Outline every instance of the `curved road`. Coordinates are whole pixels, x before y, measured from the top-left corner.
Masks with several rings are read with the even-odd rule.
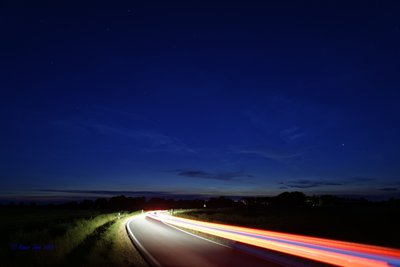
[[[139,244],[141,250],[145,249],[145,256],[150,258],[154,265],[163,266],[190,266],[194,267],[215,266],[270,266],[280,266],[265,261],[261,259],[235,249],[228,247],[194,236],[163,223],[152,219],[142,215],[135,218],[127,224]]]
[[[264,267],[265,266],[273,267],[282,266],[311,266],[310,262],[305,263],[300,260],[291,260],[292,264],[277,264],[282,262],[282,257],[273,253],[263,252],[260,256],[260,251],[255,248],[249,246],[241,245],[230,247],[210,241],[183,231],[175,227],[153,219],[142,214],[131,219],[127,224],[127,229],[134,243],[151,264],[155,266],[172,266],[176,267],[180,266],[201,267],[218,267],[227,266],[231,267],[240,266]]]

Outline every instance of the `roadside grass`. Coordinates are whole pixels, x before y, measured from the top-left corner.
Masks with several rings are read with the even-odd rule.
[[[0,252],[1,266],[146,266],[138,253],[130,241],[124,227],[124,221],[133,214],[123,213],[119,220],[116,213],[99,214],[91,211],[74,213],[63,210],[65,216],[57,211],[38,211],[38,216],[26,214],[10,216],[3,222],[2,237]],[[95,262],[98,256],[103,261]],[[18,216],[26,218],[18,221]],[[14,218],[16,223],[10,225]],[[48,212],[48,217],[44,216]]]
[[[105,230],[103,226],[108,227],[108,225],[112,224],[116,217],[116,213],[106,214],[99,215],[91,219],[85,219],[76,221],[71,228],[67,231],[65,235],[55,240],[54,244],[57,249],[53,250],[58,253],[56,253],[56,262],[62,261],[62,260],[67,257],[69,261],[72,258],[77,257],[79,258],[79,254],[73,253],[72,254],[72,250],[77,248],[80,244],[87,243],[88,237],[93,238],[100,234]],[[78,261],[74,261],[79,262],[78,258]]]
[[[122,214],[120,219],[117,219],[100,237],[90,252],[87,262],[89,266],[127,266],[148,267],[148,265],[139,253],[134,247],[126,231],[125,225],[129,218],[139,214],[139,212]]]
[[[387,209],[350,207],[348,208],[322,208],[312,209],[308,208],[292,209],[278,209],[274,208],[266,209],[213,209],[179,210],[174,211],[174,215],[186,218],[212,222],[270,230],[275,231],[334,239],[389,247],[400,248],[400,234],[398,227],[400,220],[396,214],[398,210]],[[215,238],[211,240],[219,240]]]
[[[37,230],[43,228],[49,228],[53,230],[59,229],[66,225],[77,219],[92,218],[100,214],[100,211],[84,210],[73,210],[42,208],[37,208],[33,209],[29,208],[20,208],[16,209],[6,208],[2,208],[0,211],[1,216],[0,225],[0,233],[3,237],[11,232]]]

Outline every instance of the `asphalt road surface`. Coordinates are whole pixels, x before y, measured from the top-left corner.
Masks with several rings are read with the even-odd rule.
[[[169,266],[211,267],[218,266],[240,267],[247,266],[251,267],[266,266],[272,267],[281,266],[328,266],[319,264],[314,265],[309,262],[304,262],[300,259],[294,259],[280,255],[241,244],[232,243],[234,246],[227,246],[204,239],[181,230],[172,226],[148,217],[143,214],[135,217],[127,223],[127,228],[135,245],[152,265],[168,267]]]

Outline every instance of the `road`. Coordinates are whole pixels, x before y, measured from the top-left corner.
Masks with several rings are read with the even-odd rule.
[[[153,266],[163,266],[167,267],[172,266],[176,267],[180,266],[201,267],[217,267],[253,266],[251,267],[263,266],[275,267],[282,266],[322,266],[321,264],[312,265],[308,262],[284,258],[281,256],[272,252],[261,252],[256,248],[240,244],[236,246],[236,242],[232,242],[233,246],[228,247],[202,238],[183,231],[170,225],[151,218],[144,214],[135,217],[127,223],[128,232],[131,234],[135,244]]]
[[[154,220],[171,225],[204,233],[223,238],[227,240],[235,241],[235,249],[239,249],[250,253],[287,266],[315,266],[316,262],[338,266],[359,267],[400,267],[400,250],[396,249],[335,240],[272,231],[242,227],[217,223],[213,223],[171,216],[165,211],[146,212],[146,216]]]

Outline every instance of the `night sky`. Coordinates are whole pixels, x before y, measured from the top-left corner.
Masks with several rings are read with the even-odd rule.
[[[332,194],[366,196],[391,196],[400,194],[400,4],[396,1],[277,1],[266,4],[206,4],[200,1],[177,4],[151,4],[146,1],[126,2],[62,3],[56,0],[46,4],[33,1],[2,1],[0,8],[1,53],[0,68],[0,199],[56,199],[80,196],[114,195],[119,192],[154,195],[275,195],[285,191],[301,191],[307,194]]]

